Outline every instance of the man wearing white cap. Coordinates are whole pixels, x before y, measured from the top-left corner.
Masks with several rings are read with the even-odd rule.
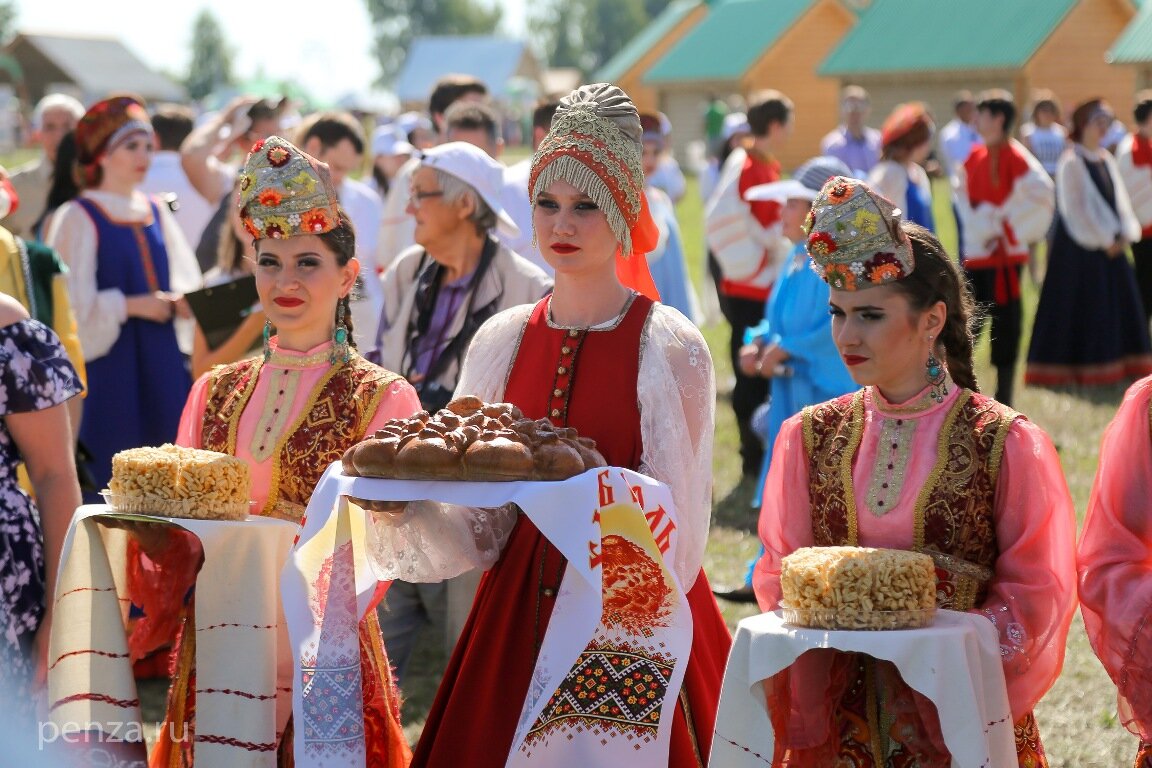
[[[501,205],[504,167],[477,146],[463,142],[450,142],[425,151],[411,177],[408,212],[414,218],[416,244],[402,253],[384,275],[384,310],[376,339],[380,364],[405,376],[416,388],[425,409],[431,412],[443,407],[453,395],[461,365],[473,335],[485,319],[516,305],[536,302],[551,289],[552,281],[542,270],[497,242],[496,233],[514,238],[520,231]],[[415,637],[425,623],[438,623],[447,610],[446,640],[450,651],[468,614],[479,574],[465,574],[448,582],[417,585],[394,581],[380,615],[389,655],[402,679]]]

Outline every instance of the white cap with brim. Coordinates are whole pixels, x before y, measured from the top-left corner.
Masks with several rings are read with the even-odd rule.
[[[738,113],[730,113],[724,117],[721,133],[722,139],[726,141],[738,134],[752,133],[745,113]]]
[[[497,217],[496,230],[511,238],[520,236],[520,229],[505,210],[501,198],[504,182],[504,167],[481,149],[469,143],[456,141],[446,143],[425,150],[420,156],[422,165],[448,173],[469,185],[484,201]]]
[[[415,152],[415,148],[406,139],[400,128],[394,124],[377,127],[372,135],[372,156],[391,156],[410,155]]]
[[[816,199],[819,190],[813,190],[793,178],[775,182],[753,186],[744,193],[744,199],[748,201],[769,201],[784,203],[791,199],[799,199],[811,202]]]

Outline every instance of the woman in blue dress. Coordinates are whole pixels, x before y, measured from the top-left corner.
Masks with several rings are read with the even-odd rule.
[[[98,102],[87,111],[76,128],[77,162],[82,189],[81,195],[60,207],[53,218],[47,239],[70,267],[69,284],[87,368],[89,389],[79,438],[92,454],[89,470],[100,488],[110,479],[112,455],[123,449],[171,442],[192,382],[177,340],[175,316],[187,314],[179,295],[200,286],[200,273],[195,257],[166,206],[158,205],[137,189],[150,165],[153,149],[152,129],[142,103],[123,95]]]

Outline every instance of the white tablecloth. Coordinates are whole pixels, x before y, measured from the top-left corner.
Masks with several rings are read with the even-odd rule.
[[[863,653],[895,663],[906,683],[936,704],[945,741],[957,768],[1005,768],[1017,765],[1013,726],[995,628],[982,616],[940,609],[930,628],[888,631],[841,631],[801,628],[785,623],[779,611],[747,618],[739,623],[724,677],[710,764],[727,768],[761,767],[772,762],[774,735],[767,709],[764,681],[791,665],[801,655],[811,649],[828,648]]]
[[[105,505],[88,505],[77,509],[63,547],[50,652],[49,689],[53,722],[63,731],[98,727],[110,738],[139,731],[140,715],[137,691],[129,662],[125,626],[127,607],[124,562],[126,533],[102,528],[99,522],[118,519],[165,527],[176,526],[197,535],[204,550],[204,563],[197,578],[195,594],[197,687],[196,761],[205,766],[263,767],[276,765],[275,744],[290,711],[291,657],[279,596],[279,576],[299,526],[262,516],[234,522],[118,515]]]

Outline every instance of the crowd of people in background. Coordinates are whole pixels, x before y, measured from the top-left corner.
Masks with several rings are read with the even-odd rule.
[[[779,558],[812,541],[810,506],[837,493],[808,476],[814,450],[837,462],[844,445],[804,432],[814,415],[864,434],[859,476],[862,540],[905,548],[905,537],[877,522],[908,518],[943,430],[990,415],[1002,429],[1006,472],[998,477],[978,426],[973,426],[983,495],[963,509],[991,526],[1002,552],[993,557],[980,542],[957,545],[988,568],[1014,568],[1020,584],[993,589],[977,607],[992,617],[1048,589],[1048,608],[1015,621],[1036,644],[1062,648],[1075,595],[1071,507],[1049,438],[1011,409],[1021,376],[1026,387],[1088,387],[1136,381],[1152,373],[1152,90],[1137,94],[1131,132],[1107,102],[1093,98],[1066,112],[1049,90],[1022,106],[1008,91],[958,92],[946,117],[918,102],[899,104],[874,127],[868,91],[848,85],[839,96],[841,123],[818,141],[819,153],[793,169],[777,159],[793,136],[796,105],[778,90],[707,104],[703,117],[709,160],[697,175],[705,242],[685,243],[676,210],[690,187],[671,149],[672,125],[663,113],[638,111],[618,90],[597,86],[539,103],[531,115],[530,157],[505,165],[503,120],[484,82],[462,74],[438,81],[424,111],[383,118],[331,110],[301,115],[290,101],[240,97],[214,114],[117,95],[87,106],[64,94],[46,95],[30,114],[38,156],[0,181],[0,495],[7,509],[0,563],[0,681],[30,688],[43,673],[56,567],[66,524],[79,501],[98,502],[118,450],[173,442],[231,453],[252,465],[262,514],[298,522],[322,467],[389,418],[442,409],[457,392],[524,403],[525,413],[575,384],[568,333],[596,360],[622,362],[620,378],[582,366],[583,396],[563,402],[598,437],[613,465],[646,470],[671,487],[700,550],[676,565],[697,623],[687,691],[706,723],[729,642],[701,565],[709,508],[714,383],[699,328],[718,315],[730,326],[728,394],[739,432],[738,463],[759,520],[763,547],[743,584],[714,594],[774,609],[779,599]],[[459,694],[498,685],[486,660],[506,658],[520,693],[529,686],[534,637],[505,638],[494,628],[548,619],[524,575],[563,573],[563,561],[536,528],[521,524],[498,556],[392,583],[381,606],[361,628],[364,659],[389,659],[402,689],[418,633],[433,626],[453,660],[415,758],[419,764],[449,765],[457,740],[512,739],[514,711],[465,717],[476,705]],[[1148,386],[1136,385],[1109,432],[1081,552],[1086,621],[1098,653],[1120,685],[1125,718],[1141,727],[1143,765],[1152,765],[1152,714],[1132,680],[1152,680],[1152,654],[1128,652],[1142,620],[1130,604],[1114,605],[1131,574],[1103,555],[1110,537],[1125,537],[1132,562],[1146,562],[1152,539],[1125,505],[1145,495],[1149,465]],[[405,765],[412,757],[400,734],[391,667],[363,662],[379,765]],[[302,413],[328,396],[348,423],[323,449],[324,460],[281,475]],[[1030,710],[1059,672],[1058,658],[1038,652],[1030,669],[1008,680],[1017,729],[1035,729]],[[972,328],[988,333],[995,397],[979,395],[972,370]],[[934,765],[939,727],[922,711],[902,748]],[[186,679],[169,693],[168,718],[194,727],[196,694]],[[612,135],[589,160],[557,133]],[[1021,371],[1027,279],[1040,295]],[[672,752],[688,766],[691,717],[677,719]],[[594,267],[578,262],[568,234],[596,239]],[[954,221],[958,252],[948,255],[938,239],[941,210]],[[191,665],[195,646],[172,636],[156,646]],[[188,745],[162,744],[164,765],[191,765]],[[591,391],[612,405],[616,429],[589,411]],[[1018,745],[1022,765],[1045,765],[1039,741]],[[915,335],[891,329],[897,312],[914,319]],[[819,765],[831,753],[800,750],[801,764]],[[660,447],[654,418],[679,437]],[[22,461],[39,516],[16,475]],[[883,248],[857,244],[864,233],[886,238]],[[783,682],[771,695],[805,699]],[[849,200],[866,215],[838,219]],[[834,717],[862,717],[850,701]],[[638,272],[632,250],[646,255],[647,270]],[[1003,510],[1014,503],[1028,512],[1012,519]],[[1118,468],[1121,453],[1143,469]],[[884,695],[911,695],[894,683]]]

